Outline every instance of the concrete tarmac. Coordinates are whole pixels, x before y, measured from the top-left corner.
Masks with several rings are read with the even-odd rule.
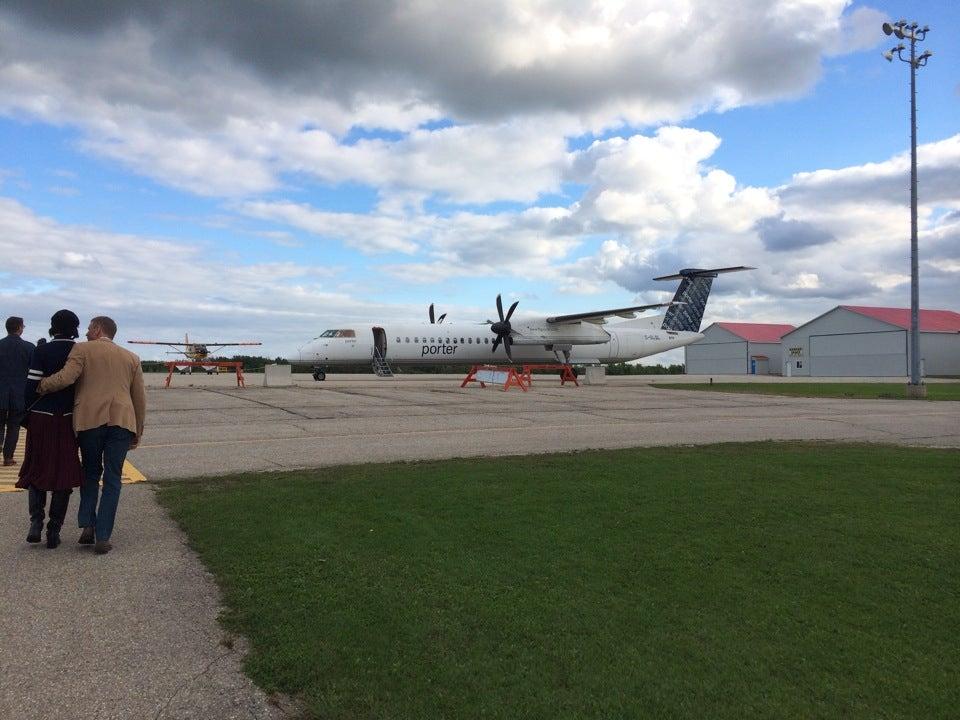
[[[61,547],[54,549],[24,542],[28,526],[26,493],[0,494],[0,684],[0,718],[23,720],[86,718],[101,720],[244,720],[278,718],[283,715],[243,673],[241,642],[226,643],[216,618],[220,609],[218,592],[213,578],[186,545],[183,535],[153,498],[153,490],[144,484],[123,487],[113,540],[114,550],[105,556],[94,555],[92,546],[77,545],[76,511],[80,493],[73,492]]]
[[[700,379],[689,377],[610,376],[605,385],[561,386],[556,376],[537,376],[530,392],[476,386],[460,389],[461,376],[405,375],[386,380],[370,376],[332,376],[320,384],[305,376],[295,376],[296,385],[286,388],[263,388],[261,376],[250,374],[247,388],[236,388],[234,379],[226,376],[176,376],[170,389],[152,386],[148,391],[149,416],[143,444],[129,458],[151,480],[373,462],[545,453],[572,450],[760,440],[809,439],[879,442],[932,447],[960,447],[960,403],[883,400],[814,399],[656,389],[650,383]]]

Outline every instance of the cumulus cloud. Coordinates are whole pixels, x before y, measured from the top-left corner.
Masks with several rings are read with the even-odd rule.
[[[283,262],[243,264],[208,258],[201,248],[168,240],[103,232],[99,230],[60,223],[38,215],[14,200],[0,197],[0,256],[5,257],[0,299],[9,312],[27,318],[29,326],[46,328],[52,312],[66,306],[85,318],[107,313],[118,321],[121,340],[142,336],[175,340],[188,331],[195,338],[262,340],[265,353],[274,357],[319,332],[328,322],[366,317],[406,317],[414,310],[373,303],[342,291],[331,268]],[[144,357],[162,357],[163,350],[143,349]]]
[[[282,187],[285,175],[303,172],[330,183],[352,181],[445,195],[455,202],[473,203],[507,199],[525,202],[556,190],[565,163],[564,138],[624,124],[641,125],[680,120],[712,108],[724,109],[804,94],[818,80],[823,54],[864,47],[858,31],[870,19],[862,9],[844,17],[845,0],[752,0],[725,7],[708,0],[573,3],[506,0],[461,3],[352,1],[327,3],[231,1],[91,2],[70,5],[42,0],[10,0],[0,7],[0,111],[80,127],[89,150],[122,162],[138,172],[192,192],[211,195],[250,195]],[[399,131],[401,137],[349,143],[351,127]],[[751,28],[751,42],[739,41],[745,27]]]
[[[906,151],[885,161],[836,170],[823,170],[796,174],[789,184],[780,189],[779,193],[784,202],[816,206],[879,204],[910,206],[910,154]],[[918,172],[923,188],[922,201],[928,205],[945,204],[949,205],[957,202],[956,188],[960,186],[960,134],[943,140],[918,146]]]

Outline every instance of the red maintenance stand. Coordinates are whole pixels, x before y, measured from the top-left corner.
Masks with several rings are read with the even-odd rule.
[[[485,388],[487,383],[503,385],[503,390],[507,390],[511,387],[518,387],[525,392],[532,386],[532,374],[534,370],[551,370],[560,372],[561,384],[565,385],[568,381],[579,387],[579,383],[571,365],[564,364],[524,364],[519,371],[512,366],[474,365],[462,383],[461,388],[465,387],[472,382],[478,382],[481,388]]]
[[[164,387],[169,388],[172,376],[175,370],[180,367],[198,367],[206,369],[211,367],[224,368],[230,368],[235,371],[237,383],[237,387],[245,387],[245,383],[243,373],[243,365],[242,361],[207,361],[203,362],[191,361],[168,361],[166,364],[168,369],[168,373]]]
[[[519,387],[522,391],[527,392],[522,376],[515,367],[509,366],[473,365],[462,383],[461,388],[465,387],[472,382],[478,382],[481,388],[485,388],[487,383],[494,384],[502,384],[504,392],[511,387]]]
[[[575,386],[579,387],[579,383],[571,365],[559,363],[561,364],[523,364],[521,376],[528,387],[532,386],[532,374],[534,370],[551,370],[560,372],[561,385],[565,385],[567,381],[573,382]]]

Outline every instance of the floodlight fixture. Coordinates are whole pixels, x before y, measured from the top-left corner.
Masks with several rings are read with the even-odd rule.
[[[893,33],[893,26],[888,22],[884,22],[882,25],[882,29],[884,33],[888,36]]]
[[[895,52],[891,49],[883,53],[883,57],[889,62],[892,62],[893,58],[893,52]]]

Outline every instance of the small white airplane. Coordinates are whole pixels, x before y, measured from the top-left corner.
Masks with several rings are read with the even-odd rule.
[[[739,266],[713,269],[684,269],[673,275],[659,277],[654,280],[679,280],[680,284],[671,302],[532,319],[510,322],[519,301],[515,301],[504,314],[500,295],[496,299],[499,321],[443,323],[446,313],[435,321],[433,304],[429,309],[430,323],[364,324],[327,330],[301,347],[287,358],[291,363],[312,365],[314,380],[325,380],[327,366],[372,364],[378,375],[391,375],[390,365],[533,363],[602,364],[626,362],[687,345],[703,337],[699,329],[713,280],[720,274],[755,269],[750,267]],[[667,307],[666,314],[636,319],[638,312]],[[608,317],[619,317],[627,320],[605,327]]]

